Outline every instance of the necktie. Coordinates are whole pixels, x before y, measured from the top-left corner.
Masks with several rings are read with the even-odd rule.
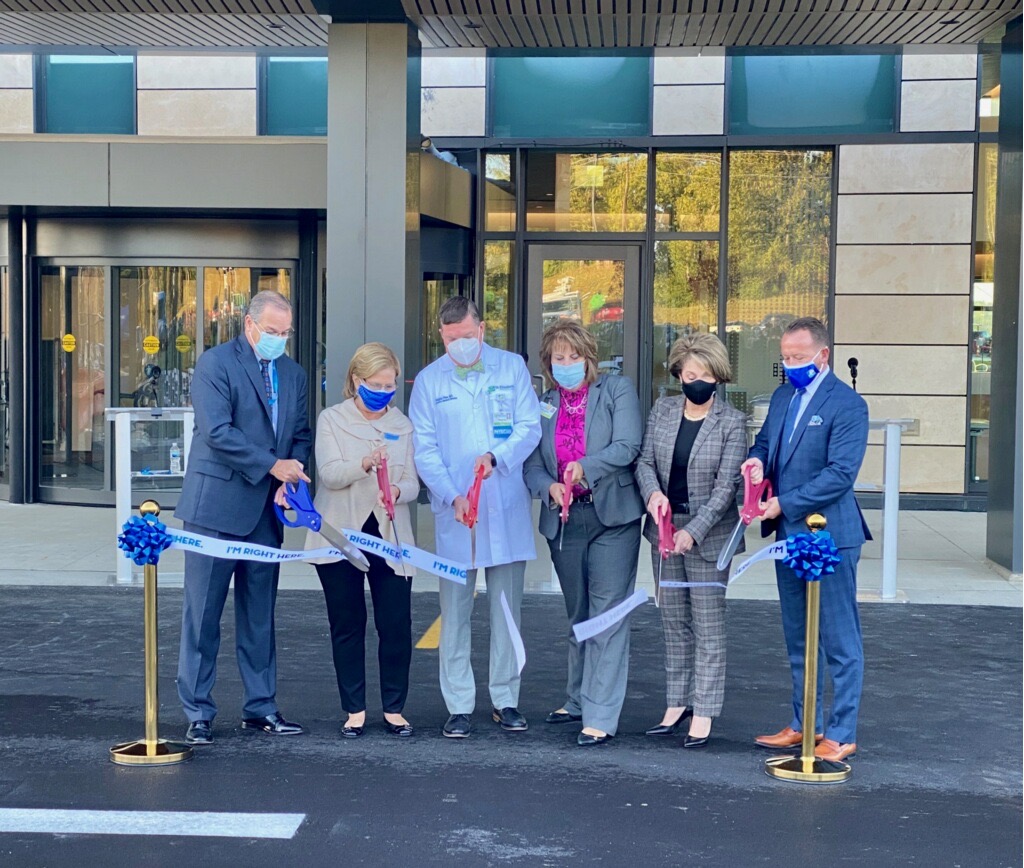
[[[789,405],[785,422],[784,435],[784,443],[789,444],[792,439],[796,426],[801,402],[806,389],[802,388],[796,390]]]
[[[481,359],[479,360],[471,366],[455,366],[455,374],[461,379],[466,379],[470,372],[484,373],[484,366]]]
[[[268,403],[273,404],[274,394],[269,370],[270,360],[260,359],[259,362],[263,378],[266,396],[267,396]]]

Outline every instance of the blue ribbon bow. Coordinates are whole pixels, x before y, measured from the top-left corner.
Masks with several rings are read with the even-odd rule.
[[[798,578],[807,581],[819,581],[822,575],[835,574],[835,567],[841,560],[836,544],[828,531],[820,531],[814,534],[804,532],[787,537],[787,553],[782,563],[794,571]]]
[[[136,565],[157,564],[161,553],[172,544],[172,538],[166,531],[166,526],[153,515],[149,514],[142,517],[133,515],[123,526],[122,532],[118,537],[118,546]]]

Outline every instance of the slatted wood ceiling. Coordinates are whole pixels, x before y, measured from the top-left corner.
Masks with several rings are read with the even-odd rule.
[[[586,47],[852,45],[893,44],[968,44],[978,42],[990,29],[1020,14],[1020,0],[642,0],[402,0],[427,47],[581,48]],[[323,47],[326,43],[326,21],[317,15],[312,0],[0,0],[0,46],[87,45],[154,47]]]

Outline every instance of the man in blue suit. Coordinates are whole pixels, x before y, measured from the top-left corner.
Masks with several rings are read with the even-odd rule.
[[[309,480],[304,471],[313,439],[307,419],[307,376],[300,366],[283,353],[293,325],[290,301],[275,291],[260,291],[251,300],[244,319],[244,333],[232,341],[203,352],[197,363],[191,385],[195,427],[182,493],[175,513],[187,530],[220,539],[280,547],[284,534],[273,508],[275,498],[283,504],[283,483]],[[276,735],[300,734],[303,727],[286,721],[277,710],[274,617],[279,567],[275,564],[216,558],[186,551],[181,641],[177,679],[178,693],[189,722],[186,739],[192,745],[212,742],[212,722],[217,709],[212,697],[220,639],[220,621],[232,576],[234,587],[237,659],[245,693],[242,726]]]
[[[781,354],[788,381],[774,392],[767,417],[743,467],[751,467],[751,480],[757,484],[766,475],[776,495],[768,501],[762,527],[763,537],[776,530],[777,540],[807,530],[804,520],[811,513],[823,514],[842,558],[834,573],[821,580],[820,642],[833,684],[834,700],[827,727],[822,731],[822,702],[823,668],[819,666],[815,756],[838,761],[856,753],[856,727],[863,680],[863,651],[856,595],[856,572],[862,544],[871,537],[852,490],[866,451],[869,415],[865,400],[830,371],[827,327],[817,318],[802,318],[790,323],[781,340]],[[793,679],[793,721],[777,734],[756,737],[757,745],[774,749],[793,747],[801,742],[806,596],[806,583],[780,561],[775,562],[784,631]]]

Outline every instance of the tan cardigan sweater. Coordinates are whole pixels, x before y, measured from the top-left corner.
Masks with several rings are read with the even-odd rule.
[[[378,420],[366,420],[352,398],[323,410],[318,419],[315,444],[315,455],[318,473],[318,488],[314,503],[324,520],[335,528],[360,530],[371,512],[375,513],[383,538],[394,544],[394,534],[385,512],[377,503],[378,486],[375,471],[364,472],[361,460],[380,445],[388,447],[388,469],[391,483],[399,488],[395,521],[401,542],[405,545],[415,544],[408,505],[417,499],[420,486],[413,459],[412,425],[407,416],[393,406]],[[306,550],[330,545],[322,536],[309,530],[305,546]],[[413,576],[416,568],[389,561],[390,566],[400,575]],[[314,563],[333,562],[339,559],[316,559]]]

